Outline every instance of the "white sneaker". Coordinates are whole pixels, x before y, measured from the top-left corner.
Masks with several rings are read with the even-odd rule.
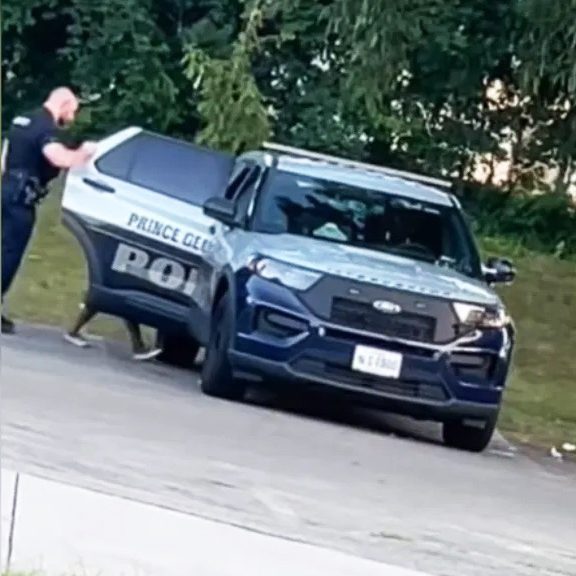
[[[141,352],[133,353],[132,358],[137,361],[146,361],[154,359],[158,357],[162,352],[162,348],[153,348],[153,349]]]
[[[68,333],[65,333],[63,337],[66,341],[78,347],[82,348],[86,348],[91,346],[90,342],[87,341],[83,335],[79,334],[76,335]]]

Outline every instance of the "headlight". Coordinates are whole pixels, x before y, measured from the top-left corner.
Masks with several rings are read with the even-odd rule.
[[[279,261],[267,258],[255,258],[249,263],[249,268],[256,274],[264,279],[277,282],[285,286],[296,290],[305,291],[314,285],[322,276],[322,274],[296,266]]]
[[[511,324],[511,319],[502,307],[492,308],[488,308],[480,306],[463,303],[454,303],[454,310],[461,324],[476,328],[502,328]]]

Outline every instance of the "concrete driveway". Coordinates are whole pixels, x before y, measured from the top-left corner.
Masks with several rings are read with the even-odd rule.
[[[247,404],[234,404],[203,397],[198,389],[198,375],[153,364],[135,364],[128,359],[124,348],[101,344],[90,350],[78,350],[63,342],[54,330],[23,327],[18,337],[2,337],[2,463],[9,468],[185,512],[258,531],[328,547],[440,576],[576,575],[576,472],[571,465],[535,461],[511,449],[500,439],[485,454],[475,455],[448,449],[438,443],[438,428],[363,411],[321,406],[293,406],[265,401]]]

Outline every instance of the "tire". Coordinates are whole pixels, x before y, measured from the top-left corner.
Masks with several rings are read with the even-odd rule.
[[[467,424],[460,420],[444,422],[443,427],[443,439],[445,444],[450,447],[471,452],[479,453],[485,450],[489,445],[495,431],[496,427],[497,418],[495,417],[484,422],[484,426]]]
[[[190,369],[194,368],[196,359],[197,359],[200,346],[193,338],[183,333],[166,333],[162,334],[158,333],[156,341],[156,345],[162,348],[162,353],[158,356],[158,360],[169,365],[181,368]]]
[[[233,324],[230,312],[229,295],[225,293],[216,306],[211,321],[211,330],[202,372],[201,387],[202,392],[209,396],[236,401],[244,399],[246,391],[246,385],[233,377],[232,369],[229,358],[229,351],[233,336]]]

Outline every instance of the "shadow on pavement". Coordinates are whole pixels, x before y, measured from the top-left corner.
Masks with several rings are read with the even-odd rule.
[[[375,433],[436,445],[442,445],[439,424],[419,421],[378,410],[359,408],[339,398],[310,391],[296,393],[253,387],[250,391],[246,404],[262,409],[267,409],[284,412],[297,417],[317,419],[341,426],[353,427]],[[22,325],[15,336],[2,336],[3,344],[12,342],[29,347],[32,354],[39,352],[92,365],[102,365],[103,355],[108,366],[116,370],[148,379],[153,377],[157,386],[169,387],[188,394],[201,394],[198,385],[201,368],[202,354],[196,370],[192,371],[174,368],[158,361],[140,362],[132,360],[129,345],[125,342],[96,338],[89,349],[79,349],[64,341],[62,330],[50,327]],[[511,446],[502,438],[497,436],[490,450],[512,455]]]
[[[434,423],[423,422],[373,409],[368,409],[354,406],[344,400],[312,392],[298,393],[279,393],[261,388],[253,388],[248,398],[248,402],[252,405],[284,412],[301,417],[324,420],[338,425],[351,427],[389,436],[410,439],[432,444],[440,444],[439,425]]]

